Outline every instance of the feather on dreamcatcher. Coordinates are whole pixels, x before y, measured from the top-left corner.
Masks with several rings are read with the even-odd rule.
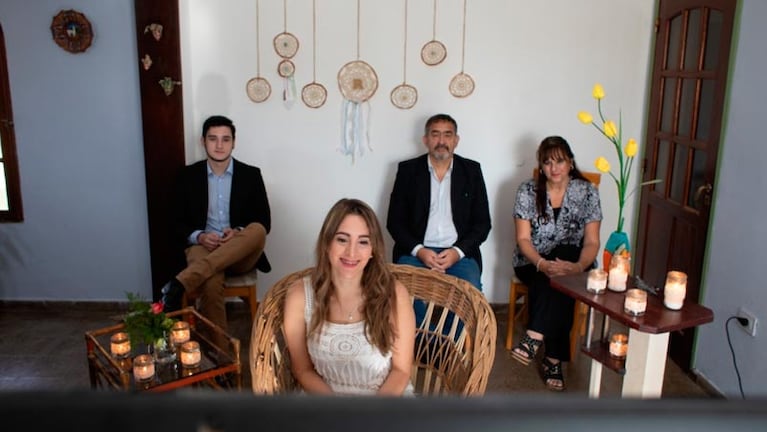
[[[360,23],[360,0],[357,0],[357,59],[349,62],[342,66],[338,73],[338,81],[339,89],[344,99],[342,107],[342,135],[340,151],[343,155],[351,156],[353,164],[357,155],[363,156],[365,147],[372,151],[369,140],[368,132],[370,120],[370,106],[368,101],[375,93],[378,87],[378,78],[374,69],[367,63],[361,60],[359,55]]]

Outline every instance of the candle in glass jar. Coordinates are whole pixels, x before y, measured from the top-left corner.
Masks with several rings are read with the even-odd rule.
[[[176,321],[171,330],[171,340],[174,345],[178,345],[182,344],[190,339],[190,331],[189,324],[184,321]]]
[[[593,293],[598,294],[603,293],[605,289],[607,284],[607,279],[608,273],[601,269],[593,269],[589,271],[587,279],[587,291]]]
[[[609,352],[612,357],[621,359],[626,357],[628,348],[628,335],[618,333],[611,336],[609,346]]]
[[[614,255],[610,261],[610,267],[608,277],[608,283],[607,288],[613,291],[622,292],[626,290],[629,268],[629,259],[622,255]]]
[[[133,361],[133,371],[134,377],[137,382],[141,382],[151,380],[155,373],[154,361],[151,355],[147,354],[142,354],[135,357]]]
[[[187,341],[181,345],[181,362],[184,367],[191,368],[198,366],[201,360],[201,355],[199,343],[195,341]]]
[[[678,310],[682,308],[684,299],[686,295],[686,288],[687,276],[684,272],[678,271],[668,271],[666,281],[664,288],[664,305],[668,308],[674,310]]]
[[[624,312],[630,315],[638,316],[644,314],[647,306],[647,292],[639,289],[631,289],[626,292],[624,304]]]
[[[114,357],[119,359],[128,357],[130,354],[130,340],[128,334],[124,332],[117,332],[111,336],[110,341],[110,352]]]

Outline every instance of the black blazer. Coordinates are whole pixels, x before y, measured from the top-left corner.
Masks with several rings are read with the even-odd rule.
[[[207,160],[202,160],[184,168],[179,176],[176,187],[174,211],[174,240],[181,251],[188,247],[187,237],[196,230],[204,230],[206,225],[208,208]],[[243,163],[233,158],[233,170],[229,213],[231,227],[244,227],[253,222],[257,222],[263,225],[268,234],[271,228],[270,209],[267,195],[260,169]],[[262,272],[268,272],[272,269],[264,252],[255,267]]]
[[[394,186],[391,194],[387,220],[387,228],[395,243],[393,249],[393,259],[395,263],[402,255],[410,255],[415,246],[423,243],[429,215],[430,197],[430,175],[427,161],[428,153],[399,163]],[[482,270],[480,246],[486,239],[491,228],[491,224],[487,194],[480,164],[454,154],[451,181],[451,203],[453,220],[458,236],[455,246],[461,249],[467,257],[474,258]]]

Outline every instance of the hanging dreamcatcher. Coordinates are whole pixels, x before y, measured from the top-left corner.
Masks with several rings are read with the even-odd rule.
[[[318,108],[325,104],[327,97],[327,92],[324,86],[316,82],[316,4],[316,0],[312,0],[313,7],[312,11],[313,23],[313,81],[303,87],[301,96],[304,103],[311,108]]]
[[[449,90],[452,95],[459,98],[468,97],[474,90],[475,84],[471,76],[465,73],[464,72],[466,38],[466,16],[467,0],[463,0],[463,18],[462,41],[461,72],[455,75],[451,80],[449,86]]]
[[[289,108],[295,101],[296,90],[295,81],[295,65],[291,60],[297,53],[299,46],[299,41],[295,36],[287,31],[287,0],[283,0],[284,24],[283,32],[275,36],[273,40],[274,48],[276,52],[282,59],[278,65],[278,73],[283,79],[283,100]]]
[[[434,66],[443,62],[446,58],[447,52],[444,44],[436,39],[437,4],[437,0],[434,0],[433,5],[433,35],[432,40],[428,42],[422,47],[421,54],[422,61],[427,65]]]
[[[407,26],[408,22],[407,18],[408,14],[408,0],[405,0],[404,39],[403,70],[403,82],[392,90],[390,97],[392,103],[397,107],[401,109],[409,109],[413,107],[417,101],[418,95],[416,88],[406,83],[407,57]]]
[[[256,41],[257,63],[257,75],[246,83],[246,91],[249,98],[254,102],[259,103],[265,101],[270,95],[271,91],[271,87],[268,81],[260,76],[260,44],[259,1],[256,0]]]
[[[351,156],[353,163],[357,154],[361,156],[364,152],[364,143],[372,151],[369,143],[368,128],[370,111],[369,100],[376,92],[378,85],[378,78],[373,68],[366,62],[359,60],[360,20],[360,0],[357,0],[357,59],[342,66],[338,73],[338,83],[340,91],[344,99],[343,103],[342,124],[342,139],[340,151],[345,155]]]

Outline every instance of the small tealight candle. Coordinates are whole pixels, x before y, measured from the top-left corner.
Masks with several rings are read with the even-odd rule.
[[[189,323],[182,321],[176,321],[171,330],[171,340],[174,345],[178,345],[182,344],[190,339],[190,330]]]
[[[110,351],[112,355],[116,358],[120,359],[128,357],[130,354],[131,349],[130,344],[130,340],[128,334],[124,332],[117,332],[111,336],[110,341]]]
[[[607,288],[616,292],[622,292],[626,290],[629,270],[629,260],[627,257],[620,255],[616,255],[611,258],[609,271]]]
[[[134,377],[136,382],[142,382],[147,381],[152,379],[155,373],[154,361],[151,355],[147,354],[142,354],[135,357],[133,361],[133,371]]]
[[[664,305],[668,308],[674,310],[678,310],[682,308],[686,293],[686,287],[687,277],[686,273],[679,271],[668,271],[666,281],[664,288]]]
[[[188,368],[192,368],[197,367],[200,363],[201,359],[201,355],[199,343],[195,341],[187,341],[181,345],[181,362],[184,367]]]
[[[593,269],[588,272],[587,283],[586,291],[596,294],[600,294],[604,292],[607,284],[608,273],[601,269]]]
[[[626,292],[624,304],[624,312],[630,315],[638,316],[644,314],[647,306],[647,292],[640,289],[631,289]]]
[[[628,336],[624,334],[619,333],[611,335],[609,346],[609,350],[610,356],[615,358],[622,359],[626,357],[628,348]]]

